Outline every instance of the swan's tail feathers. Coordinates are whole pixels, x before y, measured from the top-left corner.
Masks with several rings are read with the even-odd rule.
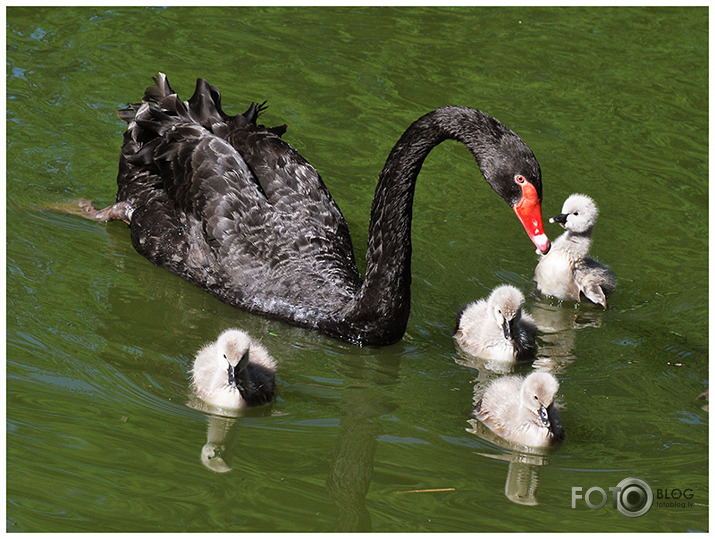
[[[243,114],[244,118],[250,123],[256,124],[256,121],[259,115],[268,108],[267,101],[263,101],[260,105],[255,102],[252,102],[249,108]]]
[[[161,136],[170,128],[181,125],[198,125],[212,132],[222,135],[227,130],[226,123],[232,118],[224,113],[220,104],[221,96],[217,88],[211,86],[203,79],[197,79],[195,92],[188,101],[182,101],[171,88],[164,74],[160,73],[154,78],[156,85],[145,89],[144,100],[143,104],[132,104],[126,109],[118,111],[119,117],[129,123],[136,121],[136,128],[132,130],[134,140],[145,142],[157,136]]]
[[[163,73],[159,72],[153,79],[156,85],[146,88],[143,100],[147,102],[161,103],[163,99],[175,93],[169,84],[167,76]]]
[[[204,78],[197,79],[195,92],[188,101],[182,101],[171,87],[167,77],[164,73],[159,72],[153,79],[156,84],[145,89],[142,103],[129,105],[126,109],[119,110],[117,113],[120,118],[130,124],[135,120],[140,127],[150,132],[134,138],[149,139],[153,136],[161,135],[170,127],[181,123],[197,124],[221,136],[225,136],[226,126],[241,127],[251,124],[256,125],[257,119],[267,108],[267,102],[258,103],[253,102],[243,114],[232,116],[223,111],[221,103],[221,94],[218,88],[209,84]],[[285,133],[287,125],[268,128],[259,126],[280,137]]]
[[[163,135],[167,129],[173,125],[175,117],[152,105],[145,106],[145,108],[138,110],[135,116],[135,122],[141,129],[139,141],[145,142]]]
[[[191,118],[195,121],[208,129],[212,130],[212,126],[225,123],[227,117],[220,108],[220,94],[215,87],[211,87],[206,80],[199,78],[197,80],[195,92],[188,102],[188,106]],[[215,99],[218,98],[218,103]]]
[[[117,111],[118,117],[129,124],[125,136],[125,143],[121,152],[128,163],[155,171],[156,166],[154,153],[163,139],[178,142],[177,138],[188,136],[193,142],[205,135],[207,131],[234,144],[231,132],[246,133],[262,133],[279,137],[285,133],[287,126],[265,127],[256,123],[261,113],[267,109],[266,101],[259,103],[252,103],[245,113],[231,116],[224,112],[221,105],[221,92],[202,78],[197,79],[195,91],[188,101],[182,101],[171,87],[165,74],[159,72],[154,78],[155,85],[145,89],[142,103],[129,104],[127,108]]]
[[[221,106],[221,95],[220,90],[216,87],[210,84],[209,88],[210,94],[214,102],[216,110],[224,121],[225,122],[229,120],[232,117],[224,113]]]
[[[280,137],[286,132],[287,128],[287,124],[283,124],[283,125],[267,128],[265,129],[270,132]]]
[[[257,120],[260,114],[268,108],[266,100],[261,103],[252,102],[248,109],[243,113],[230,118],[231,120],[230,125],[232,129],[244,129],[250,125],[249,130],[253,130],[254,127],[280,137],[287,131],[287,124],[274,127],[268,127],[257,124]]]
[[[141,105],[133,104],[128,104],[128,108],[124,109],[117,110],[117,116],[122,120],[129,124],[134,120],[137,112]]]

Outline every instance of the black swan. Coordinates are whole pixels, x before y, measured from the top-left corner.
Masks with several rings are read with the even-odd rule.
[[[117,203],[96,211],[88,201],[81,204],[84,216],[101,221],[122,220],[130,224],[132,244],[141,255],[236,307],[312,329],[355,344],[384,345],[400,340],[405,331],[410,309],[412,203],[416,180],[423,162],[432,148],[448,138],[464,143],[474,155],[487,182],[514,209],[534,244],[544,253],[551,246],[542,226],[541,207],[542,190],[540,167],[531,150],[518,135],[487,114],[475,109],[449,106],[432,111],[411,124],[393,148],[380,175],[372,205],[368,239],[366,274],[363,280],[357,268],[347,223],[316,170],[281,138],[287,126],[268,128],[255,122],[266,104],[252,103],[246,112],[232,117],[222,111],[220,91],[199,78],[193,95],[186,103],[178,98],[162,72],[153,78],[156,84],[146,89],[142,103],[117,112],[128,124],[119,160]]]

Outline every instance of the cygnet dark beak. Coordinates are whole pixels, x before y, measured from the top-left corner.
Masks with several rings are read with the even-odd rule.
[[[560,224],[562,227],[565,227],[566,221],[569,214],[565,214],[563,213],[549,219],[550,224],[551,223],[556,223]]]
[[[228,382],[229,386],[233,387],[238,388],[239,380],[239,376],[240,372],[244,369],[249,359],[249,355],[250,351],[247,350],[237,364],[233,366],[229,364],[228,369]]]
[[[506,340],[511,340],[511,330],[510,321],[505,319],[502,324],[502,328],[504,333],[504,336]]]
[[[550,421],[547,408],[542,404],[540,406],[539,413],[542,424],[546,427],[550,427]]]
[[[237,387],[237,374],[235,367],[229,364],[228,369],[228,385],[232,387]]]

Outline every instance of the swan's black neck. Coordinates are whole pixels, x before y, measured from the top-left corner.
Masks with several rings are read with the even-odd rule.
[[[349,306],[346,316],[355,331],[354,340],[368,344],[375,342],[383,344],[400,340],[405,330],[410,308],[412,206],[417,176],[426,157],[432,149],[446,139],[453,139],[464,143],[474,155],[487,181],[510,204],[516,203],[522,193],[513,187],[512,164],[522,159],[526,160],[530,172],[535,167],[538,176],[538,165],[531,151],[519,137],[493,118],[475,109],[455,107],[443,107],[427,114],[413,123],[404,133],[392,150],[380,175],[372,206],[368,238],[367,263],[363,285],[356,298]]]

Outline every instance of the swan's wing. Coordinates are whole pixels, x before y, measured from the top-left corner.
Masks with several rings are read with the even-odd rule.
[[[226,215],[232,219],[240,212],[247,219],[251,219],[251,213],[266,211],[267,202],[246,164],[229,144],[199,125],[177,123],[143,143],[145,118],[155,116],[157,109],[144,103],[138,110],[127,132],[120,160],[118,200],[128,201],[134,210],[131,221],[132,241],[137,251],[153,262],[207,289],[225,285],[221,269],[227,262],[221,259],[220,249],[226,235],[223,231],[226,226],[221,221]],[[270,241],[272,230],[266,228],[264,240]]]
[[[286,285],[295,286],[295,279],[320,279],[331,272],[340,274],[342,269],[349,268],[348,275],[341,274],[337,280],[354,280],[358,274],[353,257],[351,244],[346,241],[347,228],[343,219],[325,207],[324,200],[307,197],[298,205],[272,204],[240,154],[224,140],[192,126],[176,129],[156,150],[156,160],[170,198],[181,211],[191,215],[201,224],[203,235],[219,261],[231,261],[227,271],[236,270],[233,279],[250,280],[253,272],[258,282],[273,278],[276,284],[285,280]]]
[[[323,201],[308,197],[299,205],[272,204],[241,155],[225,140],[195,126],[178,126],[173,129],[155,149],[155,159],[167,193],[176,208],[188,216],[189,233],[199,227],[208,248],[225,277],[224,286],[230,284],[248,297],[261,298],[268,295],[287,298],[297,294],[296,289],[301,287],[333,284],[336,289],[359,279],[350,244],[346,242],[344,220],[325,208]],[[271,291],[262,290],[268,281]]]
[[[165,78],[158,77],[157,86],[148,90],[145,99],[158,100],[160,104],[146,103],[131,106],[119,115],[129,123],[121,156],[118,198],[127,199],[136,208],[132,220],[132,236],[136,249],[151,260],[192,281],[232,304],[269,313],[281,309],[270,304],[273,298],[289,303],[332,304],[324,299],[330,295],[351,293],[360,279],[345,221],[313,168],[292,150],[280,157],[290,147],[279,139],[278,131],[254,125],[258,107],[251,107],[245,114],[232,119],[222,113],[218,91],[200,83],[190,102],[181,102],[168,85]],[[247,131],[241,140],[257,142],[251,160],[261,172],[270,165],[280,172],[261,182],[244,158],[225,137],[240,132],[241,124]],[[274,149],[262,157],[260,147]],[[250,298],[255,305],[244,305],[243,297]],[[274,288],[266,291],[266,283]]]
[[[285,226],[292,230],[291,235],[300,236],[299,228],[303,228],[318,252],[326,252],[325,248],[318,248],[322,237],[327,243],[328,251],[339,253],[341,258],[356,268],[351,238],[345,219],[316,170],[291,146],[280,138],[281,131],[249,123],[243,127],[234,129],[227,138],[228,142],[241,154],[261,188],[267,200],[275,210],[288,219]],[[241,117],[237,115],[235,124],[241,124]]]
[[[285,130],[285,125],[280,129],[272,129],[242,121],[240,115],[231,123],[235,127],[227,137],[228,142],[240,153],[251,169],[264,191],[269,201],[278,208],[286,210],[300,207],[307,198],[323,205],[328,212],[334,213],[337,219],[344,220],[340,211],[316,170],[289,144],[280,137]]]
[[[297,308],[286,309],[284,316],[317,317],[316,309],[321,310],[331,305],[342,304],[354,294],[360,282],[359,273],[352,257],[352,251],[341,247],[338,229],[332,214],[322,212],[318,204],[309,200],[297,211],[279,211],[267,204],[251,206],[245,198],[230,196],[215,200],[216,205],[212,208],[213,202],[206,208],[213,214],[206,222],[207,236],[216,238],[218,259],[231,262],[223,265],[229,282],[238,284],[250,305],[244,306],[252,311],[273,312],[284,310],[283,301],[295,306],[305,306],[304,312]]]

